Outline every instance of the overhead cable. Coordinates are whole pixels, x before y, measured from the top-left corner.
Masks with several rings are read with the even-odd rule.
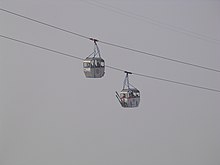
[[[10,40],[21,43],[27,45],[41,49],[52,52],[58,54],[69,57],[74,58],[79,60],[83,60],[82,58],[75,56],[65,53],[51,49],[44,47],[34,44],[20,40],[10,37],[3,35],[0,34],[0,37]]]
[[[82,2],[107,10],[121,15],[136,19],[141,20],[159,27],[168,29],[169,30],[176,32],[181,33],[188,36],[196,38],[202,40],[211,42],[216,44],[220,44],[220,40],[218,39],[213,38],[209,36],[195,32],[194,31],[183,28],[159,21],[150,17],[145,16],[129,11],[116,7],[100,1],[94,0],[84,0],[80,2]]]
[[[13,12],[2,8],[0,8],[0,10],[13,15],[26,19],[30,21],[32,21],[36,23],[44,25],[58,30],[71,34],[87,39],[89,39],[89,37],[87,37],[78,33],[73,32],[59,27],[43,22],[29,17]]]
[[[171,58],[170,58],[163,56],[147,52],[131,48],[124,46],[119,45],[117,44],[104,41],[100,40],[96,40],[96,41],[101,43],[104,44],[115,47],[123,49],[145,55],[161,59],[186,65],[202,69],[211,71],[220,73],[220,70],[204,66],[187,62]],[[81,34],[64,29],[47,23],[31,18],[14,12],[1,8],[0,7],[0,11],[1,11],[17,16],[39,24],[41,24],[49,27],[58,30],[74,35],[82,38],[91,40],[92,38]]]
[[[135,49],[123,46],[122,46],[115,44],[103,41],[98,41],[101,43],[116,47],[123,49],[124,49],[138,53],[144,54],[150,56],[166,60],[178,63],[187,65],[203,69],[211,71],[218,72],[220,73],[220,70],[215,69],[207,67],[200,65],[195,64],[182,61],[166,57],[155,54],[150,53],[143,51],[142,51]]]
[[[190,84],[182,82],[171,80],[154,76],[138,73],[132,72],[130,72],[134,75],[146,78],[154,79],[156,80],[163,81],[171,83],[180,85],[185,86],[201,89],[214,92],[220,93],[220,90],[216,89],[210,88],[205,87],[192,84]],[[79,60],[83,61],[84,59],[81,58],[70,54],[65,53],[55,50],[41,46],[28,42],[20,40],[10,37],[3,35],[0,34],[0,37],[5,39],[13,41],[24,44],[30,46],[34,47],[51,52],[61,55],[73,58]],[[106,67],[117,71],[123,72],[128,71],[119,68],[108,65],[106,65]]]

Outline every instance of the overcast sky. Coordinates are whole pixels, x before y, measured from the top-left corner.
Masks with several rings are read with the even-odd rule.
[[[84,76],[81,61],[5,39],[0,37],[0,165],[7,165],[135,165],[220,165],[220,93],[170,83],[134,75],[130,75],[130,82],[141,91],[141,101],[138,108],[128,109],[121,107],[115,96],[115,91],[121,92],[124,77],[124,73],[106,68],[106,75],[100,79],[88,79]],[[215,0],[140,0],[134,1],[130,0],[92,1],[82,0],[0,0],[0,7],[86,36],[159,55],[220,70],[220,18],[220,0]],[[220,90],[220,73],[168,61],[98,43],[103,58],[107,65],[138,73]],[[93,50],[93,43],[88,40],[47,27],[0,11],[0,34],[66,53],[83,58],[87,57]]]

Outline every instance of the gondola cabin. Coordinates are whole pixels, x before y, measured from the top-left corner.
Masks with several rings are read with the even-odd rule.
[[[126,76],[124,80],[123,88],[120,93],[116,92],[116,96],[122,107],[129,108],[138,107],[140,102],[140,91],[129,83],[128,73],[129,74],[133,74],[130,72],[125,71],[126,75]],[[131,86],[133,87],[130,87]]]
[[[100,51],[98,46],[97,44],[98,40],[96,39],[90,38],[94,43],[94,50],[83,62],[83,67],[84,73],[87,79],[88,78],[100,78],[104,76],[105,72],[105,62],[101,57]]]
[[[140,102],[140,91],[136,89],[123,89],[120,93],[120,95],[116,94],[118,95],[117,97],[123,108],[124,107],[129,107],[127,108],[131,107],[130,108],[134,107],[138,107]]]
[[[105,72],[105,64],[104,60],[100,57],[87,57],[83,62],[83,67],[85,76],[88,78],[100,78],[104,76]]]

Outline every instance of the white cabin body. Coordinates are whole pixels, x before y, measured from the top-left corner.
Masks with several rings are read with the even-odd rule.
[[[123,89],[120,93],[120,102],[123,107],[129,107],[127,108],[131,107],[130,108],[134,107],[138,107],[140,102],[140,91],[136,89]]]
[[[105,64],[104,60],[100,57],[90,57],[86,58],[83,62],[83,65],[84,73],[87,78],[100,78],[104,76],[105,72]]]

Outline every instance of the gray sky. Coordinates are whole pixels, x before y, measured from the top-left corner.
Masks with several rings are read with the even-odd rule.
[[[144,165],[148,164],[155,165],[220,165],[220,143],[220,94],[208,91],[169,83],[136,76],[130,76],[130,80],[141,92],[141,102],[139,108],[129,109],[122,108],[116,99],[114,92],[121,90],[124,77],[124,73],[111,70],[107,68],[105,76],[100,80],[86,79],[83,73],[81,61],[70,58],[0,38],[0,165],[49,165],[71,164],[78,165]],[[220,47],[220,30],[220,1],[197,0],[189,1],[172,0],[104,1],[98,1],[109,5],[105,7],[97,6],[97,1],[92,4],[86,1],[70,0],[0,0],[0,7],[49,23],[68,30],[109,42],[168,57],[220,70]],[[98,43],[102,56],[108,65],[140,73],[211,88],[220,89],[220,78],[219,73],[179,64],[116,48]],[[84,58],[93,51],[93,42],[68,34],[16,17],[0,11],[0,33],[4,35]],[[189,34],[184,34],[180,29],[172,30],[166,24],[186,29],[204,35],[203,40]],[[110,5],[145,17],[135,16],[106,9]],[[157,25],[149,21],[146,16],[164,23]]]

